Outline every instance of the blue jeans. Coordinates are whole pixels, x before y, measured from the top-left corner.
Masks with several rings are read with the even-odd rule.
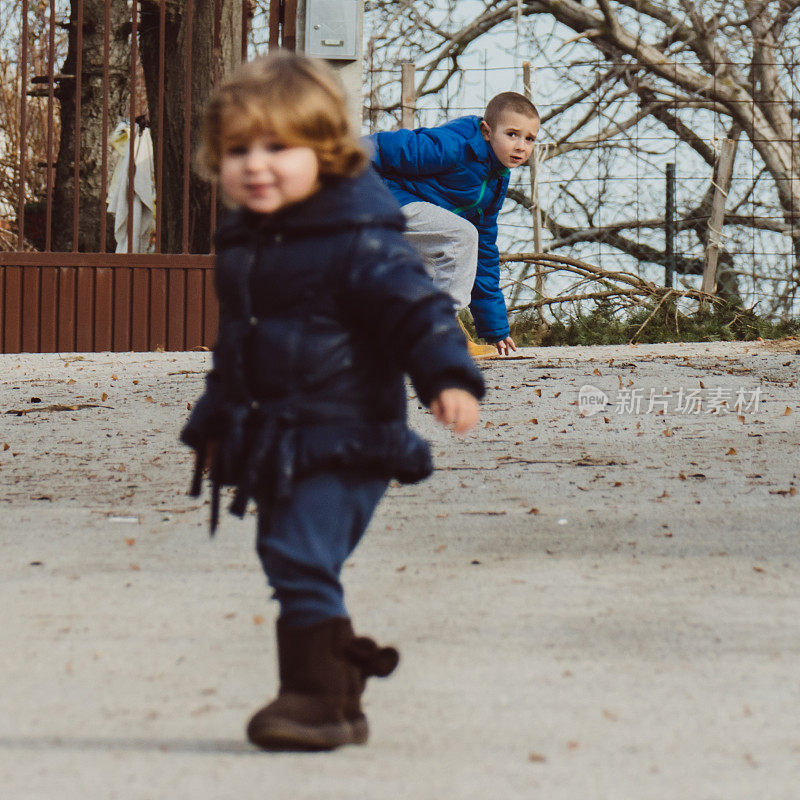
[[[367,476],[362,473],[342,471],[316,473],[297,480],[293,487],[291,497],[269,506],[259,505],[256,549],[275,598],[280,604],[280,618],[289,627],[305,627],[332,617],[348,616],[340,576],[343,565],[358,544],[388,484],[386,479]]]

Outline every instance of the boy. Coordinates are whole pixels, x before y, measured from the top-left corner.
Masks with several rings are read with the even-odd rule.
[[[504,298],[499,285],[499,254],[497,246],[497,218],[508,188],[510,169],[525,164],[530,157],[540,125],[538,110],[528,99],[516,92],[504,92],[491,99],[482,119],[476,116],[461,117],[438,127],[377,133],[373,137],[373,164],[401,205],[407,221],[407,237],[419,250],[437,286],[451,296],[458,311],[469,304],[478,335],[491,343],[502,356],[517,348],[510,334]],[[472,355],[486,355],[484,350],[469,342]]]

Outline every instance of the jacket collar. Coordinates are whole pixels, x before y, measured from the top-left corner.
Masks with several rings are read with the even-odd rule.
[[[311,198],[271,214],[258,214],[242,209],[235,210],[223,220],[215,238],[218,247],[253,230],[278,231],[298,230],[303,232],[320,231],[338,231],[348,228],[377,225],[393,228],[401,231],[405,229],[405,220],[395,199],[374,171],[370,168],[353,178],[340,178],[324,180],[322,187]]]
[[[476,130],[472,137],[467,141],[467,149],[471,151],[477,160],[486,164],[494,172],[504,175],[508,170],[502,165],[489,144],[484,138],[480,128],[481,118],[476,116]]]

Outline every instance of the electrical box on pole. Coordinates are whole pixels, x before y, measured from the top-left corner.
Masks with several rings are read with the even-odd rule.
[[[360,58],[361,12],[361,0],[306,0],[305,39],[305,51],[309,56],[338,61],[354,61]]]

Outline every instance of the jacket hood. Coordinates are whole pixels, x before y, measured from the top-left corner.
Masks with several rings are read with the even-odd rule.
[[[374,225],[391,228],[401,231],[405,230],[405,220],[397,201],[371,166],[354,178],[323,178],[321,188],[309,198],[299,203],[281,209],[273,214],[259,214],[243,209],[238,209],[227,216],[222,222],[214,239],[218,247],[243,229],[323,231]]]

